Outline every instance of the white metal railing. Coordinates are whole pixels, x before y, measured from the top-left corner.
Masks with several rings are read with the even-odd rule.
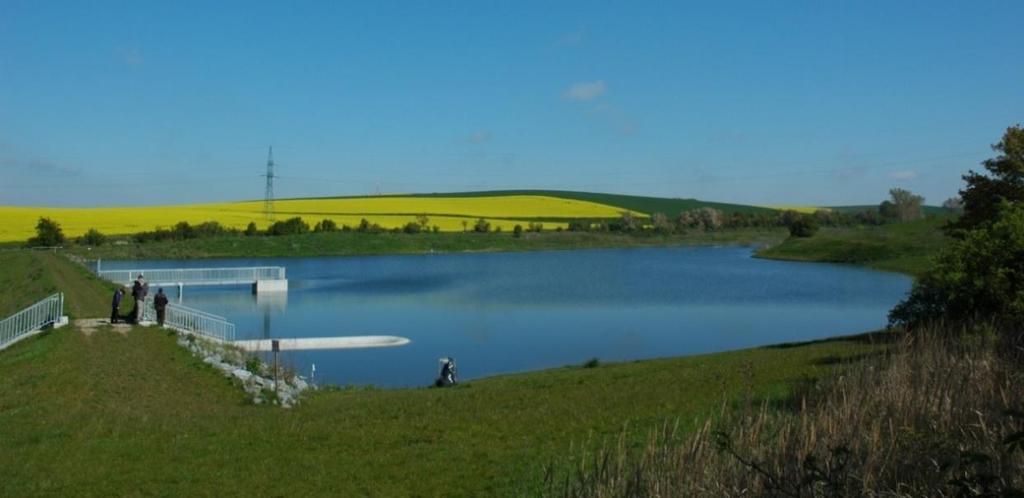
[[[224,341],[235,341],[235,325],[223,317],[182,305],[169,303],[165,310],[165,325],[199,335]],[[152,296],[147,296],[143,310],[143,321],[156,322],[157,318]]]
[[[59,321],[63,315],[63,307],[64,297],[63,293],[56,293],[0,321],[0,350],[31,333]]]
[[[286,278],[284,267],[236,267],[234,268],[203,268],[181,269],[143,269],[121,270],[100,270],[96,273],[102,278],[121,284],[130,284],[141,274],[149,283],[170,285],[179,283],[186,284],[230,284],[253,283],[259,280],[282,280]]]

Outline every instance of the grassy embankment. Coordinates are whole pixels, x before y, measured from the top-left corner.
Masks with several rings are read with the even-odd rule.
[[[948,216],[930,216],[924,219],[911,222],[889,224],[878,226],[864,226],[845,228],[824,228],[811,238],[787,238],[782,243],[759,250],[756,255],[763,258],[803,261],[840,263],[860,265],[877,269],[918,275],[929,266],[929,259],[948,243],[941,229],[949,218]]]
[[[716,412],[723,401],[751,398],[782,399],[799,380],[826,375],[845,358],[857,357],[878,348],[860,339],[840,339],[784,348],[762,348],[710,355],[603,365],[593,368],[572,367],[472,381],[456,389],[330,390],[315,393],[294,410],[248,405],[241,391],[174,343],[173,337],[153,329],[136,328],[125,334],[102,328],[89,336],[71,327],[33,337],[0,353],[0,494],[6,496],[38,494],[291,495],[484,495],[535,494],[544,464],[565,459],[572,449],[595,448],[626,428],[629,445],[640,445],[648,429],[667,420],[680,420],[683,430],[695,429],[696,421]],[[104,316],[110,289],[59,256],[40,252],[0,251],[0,303],[7,312],[60,287],[73,314]]]

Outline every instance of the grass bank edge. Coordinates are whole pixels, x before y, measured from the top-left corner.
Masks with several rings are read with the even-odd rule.
[[[296,257],[406,255],[445,253],[513,252],[711,245],[738,245],[761,246],[779,243],[786,235],[786,230],[781,228],[741,229],[666,235],[652,234],[637,235],[606,232],[557,232],[525,233],[518,238],[509,233],[421,233],[417,234],[338,232],[256,237],[228,236],[175,241],[162,241],[141,243],[107,244],[97,247],[73,246],[66,250],[86,259],[190,259]]]
[[[914,221],[881,225],[840,228],[825,227],[811,238],[789,237],[776,244],[766,246],[756,251],[755,256],[766,259],[847,264],[917,276],[929,267],[931,259],[950,242],[941,229],[952,217],[947,216],[930,216]]]

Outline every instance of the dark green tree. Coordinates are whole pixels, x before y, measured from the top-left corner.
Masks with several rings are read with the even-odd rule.
[[[621,231],[628,232],[638,231],[642,226],[641,220],[634,216],[632,212],[626,211],[622,211],[618,221],[618,225]]]
[[[895,203],[889,200],[886,200],[879,204],[878,213],[882,220],[891,221],[899,219],[899,210]]]
[[[316,224],[312,230],[317,233],[324,232],[333,232],[338,230],[336,222],[330,219],[324,219]]]
[[[981,227],[995,221],[1001,202],[1020,203],[1024,200],[1024,129],[1018,124],[1007,129],[1000,142],[992,146],[992,149],[1000,153],[997,157],[986,160],[982,164],[989,174],[978,173],[972,170],[962,177],[967,186],[959,192],[963,207],[963,215],[948,227],[951,234],[962,237],[961,232]]]
[[[923,197],[914,194],[907,190],[899,188],[894,188],[889,191],[890,195],[890,199],[882,202],[879,207],[879,213],[882,217],[890,220],[909,221],[922,218],[923,214],[922,206],[924,201]]]
[[[310,231],[309,225],[299,217],[294,217],[283,221],[279,221],[275,222],[268,227],[267,232],[268,235],[289,235],[306,233]]]
[[[256,222],[250,222],[247,226],[244,232],[245,236],[254,236],[258,234],[258,229],[255,223]]]
[[[997,207],[995,219],[975,229],[962,232],[959,238],[939,254],[933,267],[918,279],[907,298],[891,311],[889,317],[891,323],[911,328],[933,322],[968,325],[979,319],[986,322],[993,321],[1004,330],[1016,330],[1019,335],[1024,322],[1024,204],[1004,202]]]
[[[419,225],[420,231],[426,232],[430,231],[429,219],[425,213],[420,215],[416,216],[416,223]]]
[[[802,238],[811,237],[818,231],[818,225],[816,220],[813,216],[805,215],[792,221],[788,226],[789,233],[793,237],[800,237]]]
[[[81,238],[81,243],[90,246],[99,246],[103,244],[106,240],[106,236],[94,228],[90,228]]]
[[[651,220],[654,231],[661,234],[673,233],[675,227],[665,214],[660,212],[652,213]]]
[[[62,245],[65,241],[65,237],[58,222],[47,217],[41,217],[38,221],[36,228],[37,236],[28,240],[29,246],[44,247],[54,247]]]

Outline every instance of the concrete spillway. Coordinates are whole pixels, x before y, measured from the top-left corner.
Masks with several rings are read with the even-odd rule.
[[[394,336],[346,336],[342,337],[285,338],[277,339],[280,351],[293,350],[339,349],[349,349],[387,347],[394,347],[408,344],[410,340],[406,338]],[[232,344],[246,351],[272,351],[272,340],[268,339],[248,340],[234,341]]]

